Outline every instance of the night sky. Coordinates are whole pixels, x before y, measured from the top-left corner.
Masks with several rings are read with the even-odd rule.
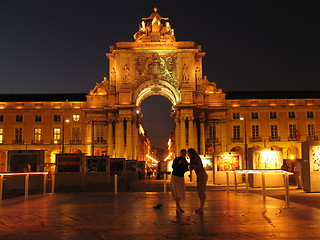
[[[109,51],[108,47],[118,41],[133,41],[132,35],[136,32],[142,17],[148,17],[156,6],[163,17],[169,17],[171,25],[175,30],[176,39],[181,41],[190,40],[202,45],[207,54],[204,59],[204,69],[203,74],[225,91],[236,90],[320,90],[320,33],[320,16],[317,1],[224,1],[148,1],[66,0],[0,0],[0,93],[54,93],[87,92],[108,73],[108,63],[104,54]],[[170,104],[159,97],[146,99],[143,105],[144,119],[147,126],[154,116],[147,116],[156,103],[160,114],[163,109],[170,109]],[[160,146],[166,140],[153,143]],[[163,112],[159,115],[168,115]]]

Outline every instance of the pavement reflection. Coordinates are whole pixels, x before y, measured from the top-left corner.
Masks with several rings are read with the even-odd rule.
[[[195,214],[194,210],[198,204],[197,192],[187,192],[186,200],[182,203],[186,213],[176,215],[175,205],[171,198],[170,194],[156,193],[121,193],[115,196],[111,193],[78,193],[47,195],[43,197],[31,196],[29,200],[25,202],[21,199],[11,199],[3,201],[0,207],[0,239],[44,239],[48,240],[55,239],[128,239],[132,240],[139,239],[247,239],[320,239],[320,210],[315,208],[293,203],[290,209],[283,208],[285,201],[268,197],[265,205],[261,200],[261,196],[256,194],[234,193],[227,193],[223,191],[209,191],[204,214]],[[162,209],[155,209],[151,207],[159,203],[163,204]]]

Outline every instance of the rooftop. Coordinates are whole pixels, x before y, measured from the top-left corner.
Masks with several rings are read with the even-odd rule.
[[[232,100],[235,99],[305,99],[320,98],[320,91],[228,91],[230,92],[226,92],[226,99]]]
[[[86,93],[57,93],[55,94],[0,94],[0,102],[46,102],[55,101],[59,102],[64,101],[86,101]]]

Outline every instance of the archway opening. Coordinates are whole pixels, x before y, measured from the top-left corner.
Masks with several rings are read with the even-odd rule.
[[[170,135],[173,133],[174,127],[174,119],[170,115],[172,111],[172,102],[165,97],[158,95],[153,96],[149,96],[143,100],[140,106],[141,112],[143,115],[142,120],[145,131],[146,130],[148,138],[150,139],[152,146],[156,152],[157,160],[163,160],[164,158],[165,152],[167,148]]]

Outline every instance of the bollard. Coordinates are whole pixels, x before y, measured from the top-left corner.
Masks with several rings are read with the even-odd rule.
[[[234,173],[234,192],[237,193],[237,176],[235,170]]]
[[[3,187],[3,175],[0,175],[0,203],[2,201]]]
[[[51,177],[51,193],[53,194],[55,191],[55,174],[52,174]]]
[[[245,172],[245,176],[246,186],[246,193],[248,196],[249,192],[249,185],[248,176],[248,172]]]
[[[286,207],[284,208],[289,208],[290,204],[289,188],[289,175],[288,173],[284,173],[284,183],[285,195]]]
[[[117,194],[118,194],[118,176],[116,173],[114,176],[114,193]]]
[[[47,190],[46,191],[47,181],[47,175],[45,174],[43,174],[43,194],[45,194]]]
[[[164,193],[168,192],[167,191],[167,175],[168,174],[164,173]]]
[[[265,174],[262,172],[261,176],[262,174],[262,192],[263,202],[266,202],[266,197],[265,182]]]
[[[28,199],[29,183],[29,176],[28,172],[25,176],[25,199]]]
[[[229,172],[226,172],[226,177],[227,189],[227,193],[229,193]]]

